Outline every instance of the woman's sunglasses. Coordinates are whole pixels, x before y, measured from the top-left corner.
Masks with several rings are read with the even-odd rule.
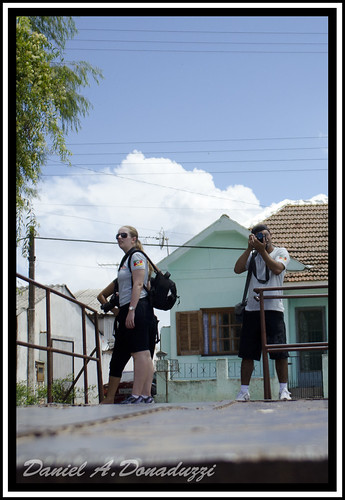
[[[127,238],[128,234],[123,232],[121,233],[116,234],[116,239],[120,238],[119,237],[120,235],[122,239],[123,239]]]

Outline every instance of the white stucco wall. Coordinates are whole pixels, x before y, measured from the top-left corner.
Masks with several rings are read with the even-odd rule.
[[[81,307],[51,292],[51,337],[60,341],[72,341],[75,353],[83,354],[82,339],[82,316]],[[46,318],[46,301],[44,299],[35,304],[35,344],[42,345],[46,345],[46,333],[47,329]],[[27,381],[27,356],[28,348],[21,346],[17,346],[17,381]],[[96,362],[90,361],[87,366],[88,380],[88,387],[95,386],[95,390],[90,395],[89,403],[98,402],[98,396],[97,373]],[[27,310],[23,309],[17,316],[17,339],[26,342],[28,341],[27,331],[28,327]],[[90,355],[95,346],[95,333],[94,326],[90,319],[86,316],[86,331],[87,355]],[[40,361],[45,363],[45,383],[47,383],[47,364],[46,366],[47,355],[46,351],[38,350],[34,350],[35,361]],[[83,365],[83,358],[74,358],[74,377],[78,374]],[[55,355],[54,361],[56,368],[60,376],[63,370],[59,365],[62,355]],[[84,389],[84,379],[82,375],[77,383],[77,388]],[[64,362],[66,366],[70,364]],[[66,377],[70,373],[65,373]]]

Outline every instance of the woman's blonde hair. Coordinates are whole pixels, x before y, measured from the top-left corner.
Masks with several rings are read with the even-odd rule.
[[[143,251],[144,253],[144,249],[142,244],[139,239],[138,232],[133,226],[126,225],[122,227],[128,228],[130,236],[133,238],[135,237],[136,238],[136,242],[135,245],[137,249]],[[151,262],[148,262],[149,268],[149,279],[153,271],[153,269],[150,263]]]

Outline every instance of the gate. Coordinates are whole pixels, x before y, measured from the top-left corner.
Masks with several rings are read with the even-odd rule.
[[[99,401],[100,402],[104,399],[103,387],[101,361],[101,351],[99,338],[98,321],[98,316],[97,311],[90,307],[47,286],[41,284],[31,279],[16,273],[17,278],[25,281],[32,285],[45,290],[46,294],[46,318],[47,340],[47,346],[43,346],[17,340],[16,344],[29,348],[47,351],[47,396],[48,404],[52,402],[53,361],[53,353],[57,353],[69,356],[83,358],[83,366],[74,380],[68,392],[65,396],[65,400],[83,374],[84,384],[84,402],[88,405],[88,375],[87,366],[90,360],[97,363],[97,378]],[[82,337],[83,353],[77,353],[53,347],[53,343],[51,333],[51,295],[52,293],[78,305],[81,309]],[[87,355],[86,322],[86,309],[93,313],[93,321],[95,329],[95,347],[91,353]]]
[[[253,290],[260,295],[254,298],[260,302],[261,335],[264,383],[264,399],[271,399],[271,391],[269,375],[268,354],[269,352],[290,351],[321,351],[328,350],[328,342],[310,342],[291,344],[267,344],[266,329],[264,309],[264,298],[276,299],[307,298],[313,298],[328,297],[328,294],[312,294],[290,295],[274,295],[264,296],[264,291],[275,291],[311,289],[328,289],[328,285],[304,285],[302,286],[266,287],[257,288]]]

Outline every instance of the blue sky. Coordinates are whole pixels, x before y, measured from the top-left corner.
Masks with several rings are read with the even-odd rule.
[[[68,134],[67,144],[72,154],[72,167],[64,167],[55,156],[48,160],[40,186],[40,197],[35,203],[41,237],[62,237],[112,241],[120,225],[129,224],[136,226],[144,243],[155,243],[162,228],[170,244],[183,244],[225,213],[247,228],[253,220],[262,218],[287,200],[325,200],[328,195],[328,19],[311,9],[286,11],[280,16],[258,15],[259,9],[248,15],[234,16],[229,8],[224,15],[216,15],[218,11],[195,10],[195,15],[153,15],[149,8],[144,15],[116,15],[117,11],[97,9],[97,15],[75,17],[79,34],[66,46],[65,61],[86,60],[103,71],[105,79],[83,91],[93,105],[78,134]],[[102,287],[112,280],[121,251],[114,246],[37,240],[37,279],[48,283],[65,283],[73,290]],[[150,253],[157,262],[166,256],[167,249],[150,248]],[[19,273],[27,274],[27,263],[18,256]]]
[[[86,92],[94,107],[78,135],[69,138],[76,164],[100,163],[91,167],[100,170],[107,164],[116,164],[134,149],[151,153],[156,157],[163,151],[164,156],[181,163],[187,171],[197,167],[212,173],[216,187],[221,189],[239,183],[251,187],[262,204],[266,206],[284,199],[307,199],[327,190],[328,80],[327,17],[198,17],[92,17],[75,19],[80,33],[67,46],[66,59],[86,59],[103,70],[105,79],[99,86],[94,85]],[[98,144],[85,146],[90,141]]]

